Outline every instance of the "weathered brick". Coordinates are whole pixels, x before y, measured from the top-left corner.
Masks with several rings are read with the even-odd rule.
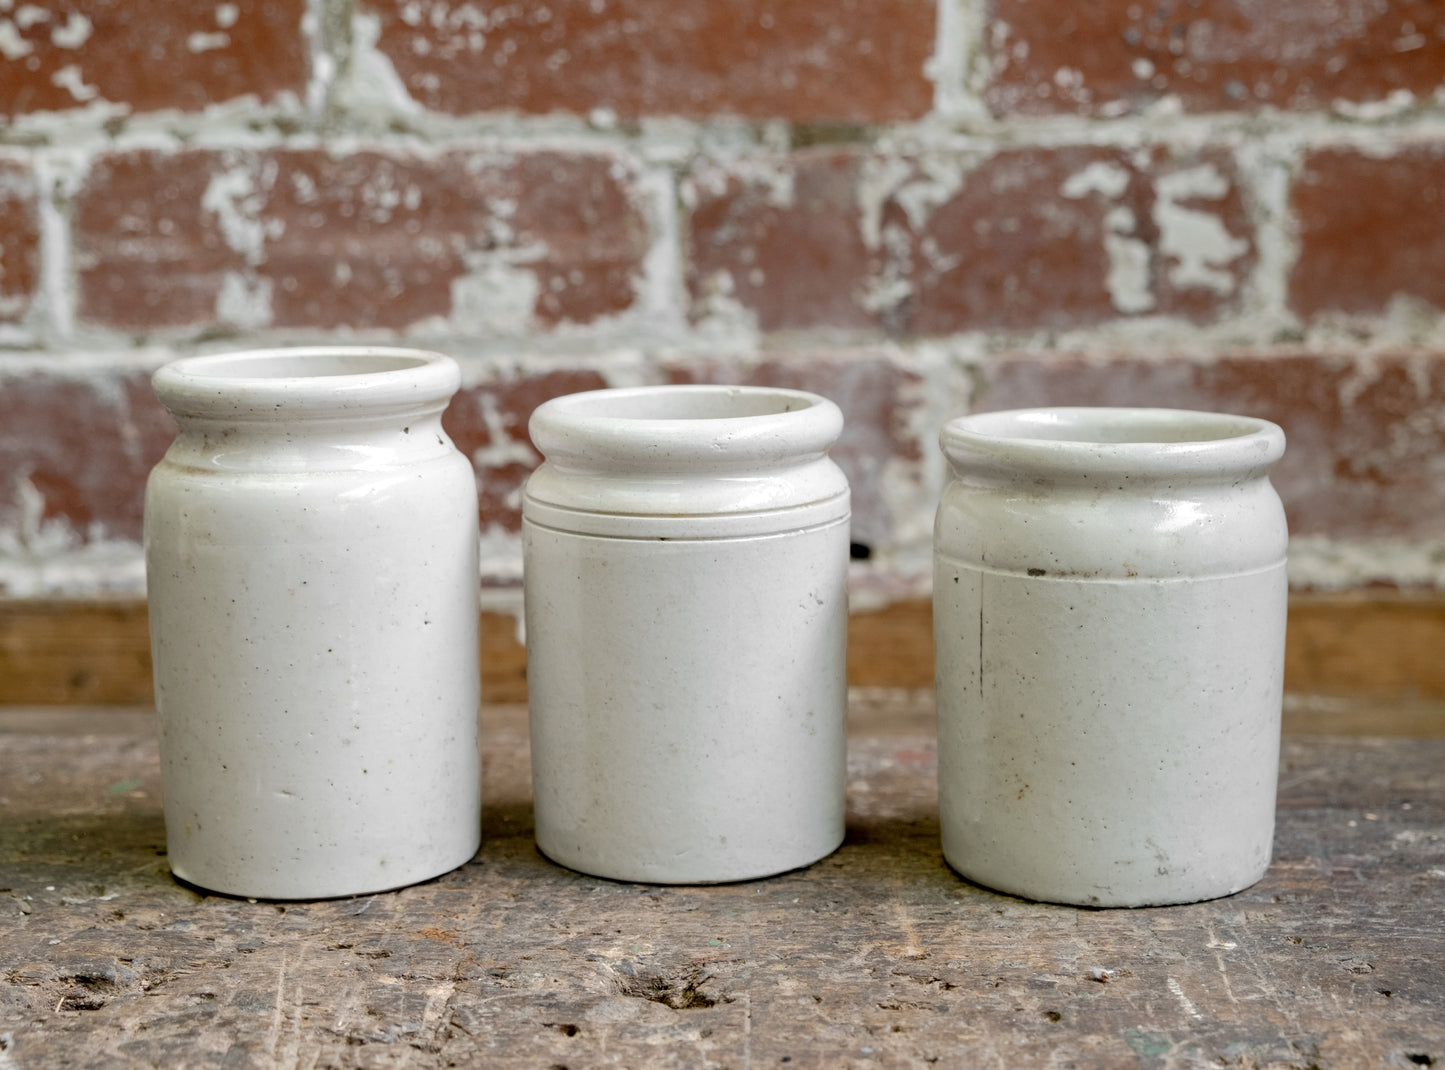
[[[661,370],[670,383],[718,383],[808,390],[831,399],[842,409],[845,428],[830,455],[848,474],[852,495],[852,540],[872,548],[893,544],[898,520],[895,509],[932,506],[917,500],[922,492],[921,462],[935,430],[928,428],[929,443],[921,443],[913,418],[925,388],[920,376],[878,352],[846,354],[805,351],[790,354],[786,360],[768,359],[755,364],[739,365],[710,360],[667,363]]]
[[[607,387],[606,381],[595,371],[579,369],[561,369],[501,378],[468,387],[459,392],[444,416],[443,424],[460,451],[471,459],[477,474],[482,530],[495,528],[516,533],[521,527],[521,489],[527,477],[542,459],[531,443],[527,425],[533,410],[547,399],[567,394]]]
[[[852,152],[814,152],[750,164],[738,170],[707,162],[688,176],[683,195],[692,202],[687,251],[688,283],[698,315],[718,301],[735,301],[754,315],[764,330],[826,325],[837,328],[866,327],[877,320],[864,300],[871,257],[863,236],[858,200],[862,158]]]
[[[1445,227],[1439,223],[1445,210],[1445,143],[1401,147],[1387,155],[1367,154],[1345,147],[1318,150],[1306,158],[1293,188],[1292,200],[1300,246],[1298,258],[1290,277],[1290,307],[1305,318],[1329,311],[1348,313],[1382,313],[1396,295],[1417,299],[1445,310]]]
[[[542,151],[516,155],[453,153],[424,157],[362,151],[336,158],[319,151],[141,151],[101,157],[76,200],[76,238],[82,320],[127,329],[185,326],[406,328],[434,317],[449,317],[454,329],[518,333],[563,322],[585,323],[631,307],[650,239],[632,169],[618,158]]]
[[[1213,361],[1117,359],[1103,362],[1063,356],[1006,358],[985,368],[985,386],[974,407],[980,410],[1056,405],[1147,405],[1232,412],[1272,419],[1285,429],[1288,446],[1272,477],[1286,505],[1292,533],[1340,538],[1437,539],[1445,524],[1445,438],[1445,351],[1414,351],[1360,356],[1294,351],[1286,352],[1231,353]]]
[[[72,109],[98,100],[126,106],[137,112],[164,108],[196,112],[211,104],[251,94],[266,102],[285,92],[303,97],[307,78],[307,47],[302,25],[307,0],[229,0],[200,4],[155,0],[43,0],[0,7],[0,48],[5,74],[0,80],[0,115]]]
[[[40,237],[37,210],[37,192],[33,176],[28,167],[18,161],[0,160],[0,324],[21,321],[30,309],[38,285]]]
[[[226,274],[244,267],[243,259],[231,248],[215,214],[203,206],[207,190],[232,156],[202,151],[177,152],[138,151],[100,156],[93,164],[75,204],[74,219],[79,317],[88,322],[135,329],[215,323],[217,302]]]
[[[883,226],[911,227],[917,233],[906,266],[914,294],[897,309],[910,332],[930,334],[980,327],[1024,329],[1074,327],[1134,314],[1165,314],[1205,321],[1232,307],[1255,260],[1252,230],[1231,157],[1220,149],[1173,159],[1162,150],[1134,153],[1102,148],[1017,149],[993,156],[951,190],[951,177],[944,178],[947,195],[921,226],[909,218],[909,206],[927,198],[937,178],[921,168],[892,194],[883,214]]]
[[[698,118],[718,114],[811,121],[879,122],[919,117],[930,109],[933,91],[923,71],[934,47],[935,4],[929,0],[835,0],[830,4],[759,0],[553,0],[546,4],[454,3],[449,0],[363,0],[381,21],[380,46],[413,96],[429,108],[454,114],[506,109],[535,114],[562,111],[586,114],[603,107],[621,116],[672,115]]]
[[[850,151],[805,151],[784,159],[702,164],[685,180],[684,194],[692,203],[687,242],[688,280],[697,318],[716,313],[720,302],[737,302],[766,330],[872,326],[895,333],[929,335],[979,329],[1065,329],[1131,315],[1161,313],[1205,322],[1233,308],[1257,258],[1248,206],[1230,153],[1216,147],[1174,157],[1162,149],[1137,151],[1083,146],[1008,150],[988,156],[873,157]]]
[[[7,485],[0,489],[0,527],[18,532],[22,541],[37,540],[36,550],[53,549],[58,539],[141,538],[144,481],[174,436],[175,426],[155,398],[146,375],[137,373],[99,373],[84,377],[75,374],[7,373],[0,367],[0,471],[6,474]]]
[[[1428,98],[1445,80],[1445,11],[1429,0],[1399,0],[1366,4],[1329,0],[1261,4],[1230,0],[1163,0],[1145,5],[1134,0],[1102,0],[1082,5],[1050,0],[993,0],[989,55],[992,77],[985,96],[995,113],[1120,115],[1143,108],[1164,96],[1174,96],[1191,112],[1276,109],[1301,110],[1328,108],[1337,102],[1372,103],[1402,92]]]

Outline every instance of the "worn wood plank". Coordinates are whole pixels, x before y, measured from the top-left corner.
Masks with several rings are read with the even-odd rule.
[[[146,603],[122,600],[93,602],[0,600],[0,705],[150,705],[154,701]],[[481,616],[480,655],[486,693],[490,701],[501,703],[526,701],[526,656],[514,616],[488,611]]]
[[[1383,590],[1371,589],[1347,592],[1295,594],[1291,599],[1286,661],[1286,689],[1302,692],[1344,695],[1356,694],[1403,695],[1445,700],[1445,594],[1439,591]]]
[[[910,601],[898,603],[879,609],[855,613],[850,616],[848,636],[848,673],[850,686],[870,687],[926,688],[934,685],[934,657],[931,601]]]
[[[1314,695],[1289,693],[1284,696],[1282,731],[1287,736],[1310,735],[1422,738],[1445,738],[1445,699],[1398,697],[1383,698],[1377,695]]]
[[[1445,593],[1371,591],[1330,594],[1298,593],[1292,597],[1286,657],[1286,689],[1301,696],[1321,696],[1297,708],[1319,711],[1353,697],[1375,706],[1365,731],[1380,734],[1419,734],[1421,723],[1445,712],[1445,629]],[[141,603],[0,602],[0,705],[148,705],[152,700],[146,607]],[[928,601],[914,601],[856,614],[849,620],[849,684],[868,687],[925,688],[933,684],[932,614]],[[486,699],[494,704],[526,701],[526,652],[514,617],[490,611],[482,616],[480,653]],[[1321,718],[1321,724],[1343,725],[1348,721],[1335,714]],[[1393,726],[1379,719],[1400,718]]]
[[[938,847],[934,753],[927,696],[860,691],[850,724],[850,829],[844,848],[821,864],[771,880],[708,888],[661,888],[591,879],[555,867],[532,844],[524,710],[484,711],[485,845],[473,863],[423,886],[350,900],[275,905],[204,895],[174,882],[165,866],[155,739],[97,720],[102,734],[54,736],[15,731],[0,736],[0,1015],[8,1065],[395,1067],[714,1067],[1111,1066],[1410,1067],[1445,1058],[1445,741],[1290,739],[1284,749],[1275,864],[1261,884],[1225,901],[1129,912],[1084,910],[1018,901],[963,882],[943,864]]]
[[[0,600],[0,703],[30,705],[145,705],[153,702],[147,611],[144,602],[107,601],[95,602]]]

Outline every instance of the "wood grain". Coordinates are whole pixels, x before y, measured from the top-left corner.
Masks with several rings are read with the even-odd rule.
[[[469,865],[423,886],[351,900],[273,904],[208,895],[173,881],[166,868],[156,741],[118,720],[95,719],[95,733],[58,736],[0,730],[0,1017],[6,1066],[448,1067],[835,1067],[994,1066],[1311,1068],[1438,1065],[1445,1056],[1445,875],[1445,741],[1289,740],[1284,747],[1275,861],[1262,883],[1226,900],[1160,909],[1101,911],[1042,905],[996,894],[958,879],[939,856],[931,704],[925,694],[858,692],[850,726],[849,834],[841,851],[812,867],[770,880],[707,888],[653,887],[596,880],[555,867],[533,847],[524,709],[488,708],[484,722],[484,848]]]

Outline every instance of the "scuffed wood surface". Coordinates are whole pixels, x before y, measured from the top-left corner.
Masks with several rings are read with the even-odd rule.
[[[874,695],[856,701],[851,734],[849,839],[832,859],[773,880],[710,888],[666,888],[614,883],[569,873],[540,858],[533,846],[524,712],[517,707],[485,711],[485,847],[470,865],[424,886],[351,900],[277,904],[202,895],[173,881],[166,867],[156,746],[147,717],[96,713],[59,735],[20,714],[0,718],[0,1067],[223,1065],[229,1067],[876,1067],[953,1066],[1332,1067],[1445,1065],[1445,740],[1287,739],[1275,863],[1261,885],[1224,901],[1167,909],[1092,911],[1028,903],[966,884],[943,865],[938,845],[931,711],[927,695]]]

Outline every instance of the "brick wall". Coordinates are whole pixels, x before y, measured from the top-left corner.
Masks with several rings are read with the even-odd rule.
[[[931,513],[944,472],[934,439],[944,419],[971,409],[1064,402],[1165,404],[1253,412],[1284,424],[1292,446],[1277,475],[1296,537],[1291,568],[1297,586],[1445,585],[1445,9],[1423,0],[1156,1],[937,0],[241,0],[0,0],[0,593],[14,598],[140,593],[140,488],[172,432],[146,377],[171,355],[265,344],[376,340],[443,349],[463,361],[466,385],[447,422],[480,476],[488,588],[505,603],[519,577],[518,491],[537,458],[524,432],[528,413],[547,396],[613,383],[727,381],[801,385],[836,398],[849,421],[838,455],[855,485],[858,604],[925,594]]]

